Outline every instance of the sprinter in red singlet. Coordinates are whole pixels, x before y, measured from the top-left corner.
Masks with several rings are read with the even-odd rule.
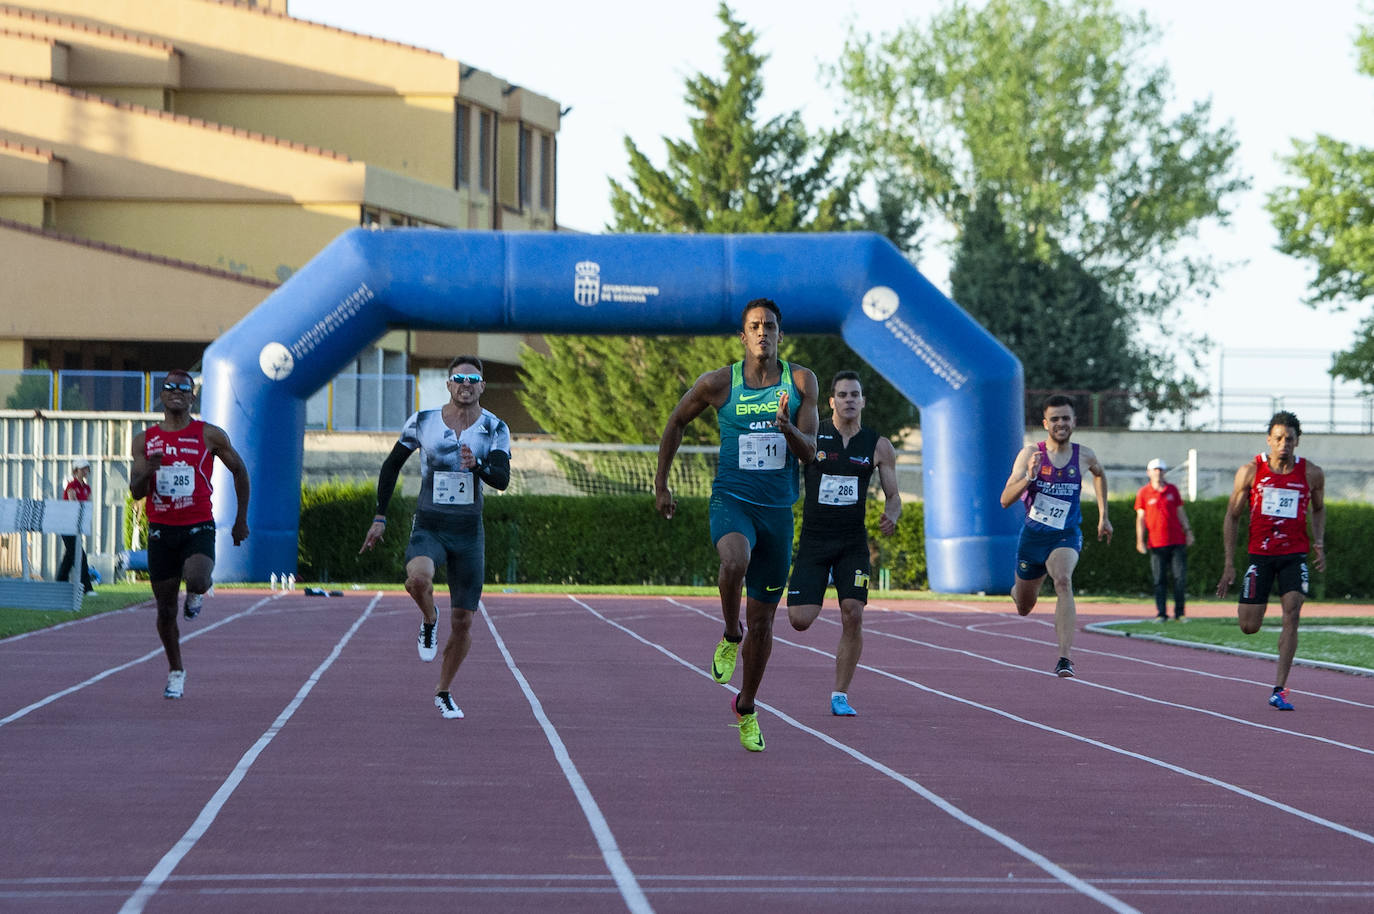
[[[215,555],[215,530],[211,502],[211,475],[214,457],[219,459],[234,477],[238,512],[231,532],[236,547],[248,537],[249,478],[245,465],[221,428],[190,417],[195,385],[188,372],[175,369],[167,374],[160,388],[164,420],[136,435],[132,444],[131,493],[135,499],[145,499],[148,522],[148,564],[151,586],[157,605],[157,627],[170,667],[164,698],[179,699],[184,695],[185,672],[180,652],[176,602],[182,579],[186,582],[185,617],[190,620],[198,614],[204,594],[211,586]]]
[[[1286,682],[1297,647],[1300,612],[1309,588],[1308,552],[1313,552],[1312,567],[1321,572],[1325,567],[1324,536],[1325,515],[1323,471],[1316,465],[1294,455],[1301,433],[1299,420],[1292,412],[1280,411],[1270,419],[1267,438],[1268,455],[1260,455],[1239,468],[1223,525],[1224,565],[1217,589],[1217,597],[1224,597],[1236,577],[1234,556],[1240,519],[1249,512],[1248,564],[1239,594],[1238,617],[1241,630],[1250,635],[1260,630],[1271,590],[1277,585],[1283,613],[1282,631],[1279,638],[1276,680],[1268,704],[1279,710],[1294,710],[1287,696]]]

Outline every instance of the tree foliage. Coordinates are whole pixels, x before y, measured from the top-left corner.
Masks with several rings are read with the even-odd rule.
[[[1271,191],[1266,203],[1280,238],[1278,250],[1311,263],[1316,269],[1307,303],[1345,307],[1374,297],[1374,149],[1363,148],[1323,134],[1308,142],[1294,141],[1294,153],[1284,161],[1287,173],[1295,183]],[[1332,374],[1374,386],[1374,316],[1364,319],[1349,350],[1337,354]],[[1365,27],[1356,43],[1360,52],[1360,73],[1374,77],[1374,27]]]
[[[848,126],[869,166],[902,181],[928,218],[964,235],[980,199],[992,198],[1017,241],[1018,257],[1032,256],[1052,274],[1068,269],[1061,259],[1069,256],[1132,324],[1158,322],[1185,297],[1205,298],[1215,287],[1219,266],[1190,245],[1202,221],[1226,222],[1230,213],[1228,198],[1248,185],[1233,163],[1237,145],[1229,127],[1213,128],[1208,100],[1172,116],[1168,70],[1150,63],[1148,52],[1158,34],[1145,18],[1123,15],[1110,0],[990,0],[982,5],[955,0],[925,24],[909,24],[887,37],[851,35],[835,75],[847,98]],[[1177,368],[1166,352],[1153,361],[1156,373],[1137,382],[1160,390]]]
[[[627,137],[628,183],[611,180],[612,230],[621,232],[726,233],[837,231],[872,223],[904,234],[897,240],[910,250],[915,226],[889,203],[870,217],[859,214],[855,199],[858,175],[840,166],[847,144],[840,133],[810,133],[796,111],[760,123],[756,110],[764,89],[762,70],[767,56],[756,50],[757,36],[722,3],[717,14],[722,24],[723,76],[699,73],[686,79],[690,140],[666,139],[665,167],[659,168]],[[544,429],[565,440],[655,443],[677,399],[700,374],[741,358],[738,335],[710,338],[548,337],[548,355],[527,350],[522,357],[523,403]],[[786,336],[788,303],[780,300],[785,335],[781,355],[811,368],[826,389],[831,375],[842,368],[863,369],[862,361],[836,338]],[[870,402],[864,420],[892,435],[915,419],[911,405],[872,371],[862,371]],[[716,443],[715,424],[699,422],[690,425],[685,443]]]

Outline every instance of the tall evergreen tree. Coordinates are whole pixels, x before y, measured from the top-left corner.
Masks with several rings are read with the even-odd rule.
[[[756,50],[757,36],[722,3],[717,14],[722,24],[723,76],[698,73],[686,80],[686,101],[695,113],[689,120],[690,140],[666,139],[666,165],[659,170],[629,138],[624,142],[629,159],[629,182],[611,181],[612,229],[619,232],[728,233],[835,231],[858,226],[855,201],[857,176],[839,167],[846,145],[842,134],[808,132],[796,111],[759,123],[756,110],[764,89],[762,69],[767,57]],[[565,440],[651,443],[657,441],[677,398],[702,373],[738,359],[742,350],[735,336],[706,337],[548,337],[549,353],[524,352],[522,402],[544,429]],[[784,335],[783,356],[812,368],[826,391],[831,374],[845,367],[863,370],[870,404],[864,417],[884,434],[894,435],[913,420],[911,405],[872,371],[837,338]],[[695,423],[687,429],[694,443],[717,443],[714,423]],[[913,235],[914,227],[888,213],[882,223]],[[636,396],[608,401],[607,391],[639,391]],[[786,333],[788,303],[780,301]]]

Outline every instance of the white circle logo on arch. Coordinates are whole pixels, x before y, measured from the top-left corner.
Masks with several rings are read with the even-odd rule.
[[[875,286],[866,292],[861,301],[862,309],[867,316],[876,321],[885,321],[895,313],[900,303],[897,293],[889,287],[883,286]]]
[[[270,342],[263,347],[259,356],[259,364],[262,371],[271,380],[282,380],[289,376],[294,368],[294,360],[288,349],[282,344],[278,342]]]

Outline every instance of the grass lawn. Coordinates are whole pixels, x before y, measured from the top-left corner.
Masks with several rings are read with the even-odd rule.
[[[146,582],[97,585],[97,593],[85,595],[81,611],[36,610],[0,607],[0,639],[54,625],[60,623],[124,608],[131,605],[151,600],[151,592]]]
[[[1301,620],[1296,658],[1334,663],[1374,670],[1374,618],[1315,618]],[[1219,646],[1269,654],[1277,654],[1277,643],[1281,627],[1277,620],[1266,620],[1260,631],[1252,635],[1242,633],[1234,619],[1191,618],[1186,623],[1147,621],[1110,623],[1110,627],[1118,632],[1165,637],[1173,640]],[[1358,629],[1359,633],[1335,629]]]

